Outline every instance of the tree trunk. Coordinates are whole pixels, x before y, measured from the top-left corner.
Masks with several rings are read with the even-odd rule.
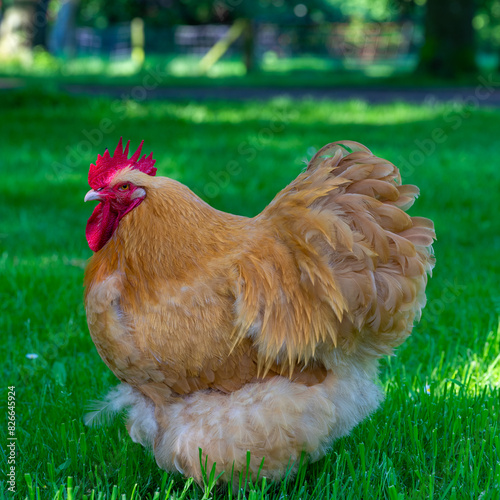
[[[247,24],[244,30],[243,35],[243,51],[244,61],[246,69],[246,73],[248,74],[253,72],[255,68],[254,41],[255,43],[255,27],[253,19],[247,19]]]
[[[57,14],[56,18],[49,36],[49,51],[56,56],[67,55],[73,56],[75,52],[75,44],[76,46],[75,33],[76,17],[80,0],[63,0]]]
[[[14,0],[12,4],[5,12],[0,25],[0,56],[9,58],[21,56],[30,52],[35,46],[40,45],[46,48],[47,18],[47,11],[49,0]]]
[[[427,0],[427,8],[425,20],[425,41],[420,54],[419,70],[433,76],[452,78],[464,74],[476,72],[477,68],[475,61],[475,43],[472,22],[475,10],[475,0]]]

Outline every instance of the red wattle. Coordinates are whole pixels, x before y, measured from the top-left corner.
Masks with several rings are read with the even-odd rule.
[[[112,210],[110,204],[100,202],[95,208],[87,223],[86,230],[86,237],[90,248],[95,252],[99,251],[107,242],[112,235],[118,223],[118,213]]]
[[[86,230],[86,237],[90,248],[95,252],[99,251],[108,241],[116,230],[121,219],[129,212],[139,205],[144,200],[141,198],[137,198],[120,212],[113,210],[110,202],[100,202],[95,208],[87,223]]]

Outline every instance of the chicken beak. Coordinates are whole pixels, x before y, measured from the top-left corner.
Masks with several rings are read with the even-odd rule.
[[[102,197],[101,196],[98,192],[91,189],[92,190],[89,190],[85,196],[84,201],[85,202],[95,200],[102,201]]]

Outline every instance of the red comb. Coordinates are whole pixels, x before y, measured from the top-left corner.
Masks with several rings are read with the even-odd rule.
[[[139,159],[144,141],[142,141],[134,154],[128,159],[128,155],[130,140],[126,144],[124,151],[121,137],[112,157],[107,148],[103,155],[98,155],[96,163],[90,165],[88,180],[89,184],[92,189],[98,189],[104,186],[116,172],[130,166],[133,169],[137,169],[149,175],[154,176],[157,170],[154,166],[156,160],[152,159],[152,153],[148,156],[145,155]]]

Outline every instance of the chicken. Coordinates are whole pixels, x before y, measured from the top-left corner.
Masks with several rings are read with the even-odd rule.
[[[255,218],[227,214],[211,207],[180,182],[157,176],[152,155],[140,157],[143,142],[130,158],[120,141],[113,156],[106,150],[90,168],[88,200],[100,201],[87,223],[86,236],[93,254],[85,273],[85,304],[90,334],[100,355],[122,384],[109,393],[102,405],[87,415],[87,424],[127,408],[127,427],[132,440],[151,449],[159,466],[168,471],[179,471],[201,482],[200,458],[225,481],[237,480],[240,472],[277,479],[296,467],[303,451],[313,462],[326,454],[335,439],[345,435],[378,407],[383,397],[377,382],[377,359],[390,353],[407,338],[425,303],[425,285],[434,264],[431,245],[435,236],[431,220],[405,214],[418,194],[417,186],[402,185],[398,168],[354,141],[331,142],[317,153],[304,171]]]

